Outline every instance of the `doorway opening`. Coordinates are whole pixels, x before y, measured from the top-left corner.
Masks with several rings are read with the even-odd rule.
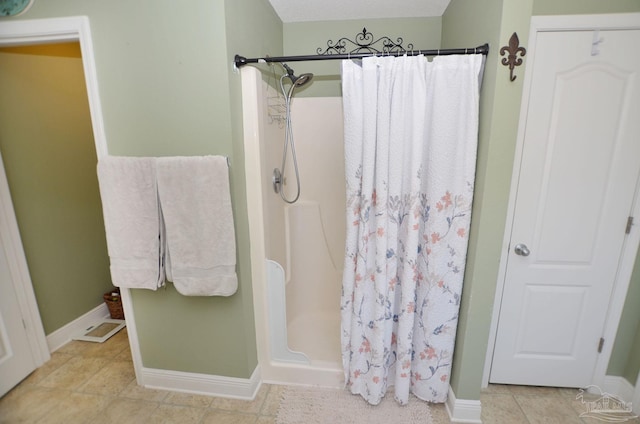
[[[96,183],[93,195],[100,206],[95,167],[98,159],[108,154],[104,133],[89,23],[87,17],[72,17],[37,20],[8,22],[0,26],[0,49],[15,59],[18,55],[22,61],[29,61],[47,59],[58,65],[67,59],[76,60],[75,72],[82,76],[81,87],[84,92],[84,102],[80,105],[74,105],[58,100],[57,111],[55,105],[48,107],[57,112],[75,113],[84,108],[85,117],[78,125],[76,136],[81,139],[73,148],[62,149],[53,138],[45,138],[45,143],[32,148],[56,155],[49,158],[41,154],[40,163],[30,163],[31,169],[21,170],[28,175],[33,171],[33,178],[21,178],[23,184],[46,187],[35,195],[43,205],[52,200],[57,200],[55,211],[48,213],[58,215],[64,222],[66,210],[84,208],[69,192],[78,191],[86,185],[85,179],[72,174],[84,166],[87,175],[92,175]],[[26,257],[22,243],[17,221],[11,207],[11,196],[7,188],[0,192],[8,202],[3,200],[3,217],[9,217],[0,222],[3,232],[3,248],[11,250],[9,265],[11,287],[16,297],[15,303],[21,317],[27,341],[27,348],[34,360],[34,366],[38,367],[49,359],[50,343],[45,335],[69,317],[44,316],[50,312],[41,311],[38,305]],[[69,244],[93,243],[97,233],[82,234],[78,235],[73,241],[66,244],[51,242],[43,247],[55,258],[43,268],[61,267],[63,274],[66,266],[55,261],[56,255],[69,258]],[[52,161],[67,174],[71,174],[70,180],[65,181],[63,176],[59,187],[69,185],[63,194],[49,187],[47,178],[37,174],[41,165],[45,165]],[[53,289],[53,295],[72,302],[77,290],[59,287],[47,281],[50,286],[45,289]],[[139,351],[136,342],[135,327],[131,324],[132,331],[128,332],[135,370],[140,369]],[[57,83],[54,76],[49,81],[50,89],[64,97],[69,92],[77,89]],[[21,129],[39,126],[28,112],[11,116],[19,120],[18,124],[25,124]],[[33,74],[29,72],[9,85],[16,89],[31,85]],[[36,215],[36,221],[40,220],[45,229],[48,217],[37,216],[37,208],[26,206],[20,206],[22,215]],[[104,235],[101,211],[86,220],[95,222],[90,224]],[[107,263],[107,275],[100,284],[107,286],[106,291],[112,289],[108,272],[108,258],[105,244],[101,260]],[[80,165],[75,161],[81,150],[90,151],[93,158]],[[49,114],[46,124],[56,126],[56,114]],[[127,292],[123,297],[124,310],[131,309]],[[76,261],[90,268],[95,265],[78,257]],[[4,346],[11,350],[10,339],[4,338]],[[127,323],[132,324],[133,317],[132,311],[127,318]],[[52,54],[53,46],[57,46],[57,53]],[[12,168],[7,174],[14,174],[14,178],[16,174]],[[97,295],[103,295],[100,288]],[[14,49],[12,54],[6,52]],[[17,153],[13,150],[9,155]],[[30,155],[22,153],[22,157]]]

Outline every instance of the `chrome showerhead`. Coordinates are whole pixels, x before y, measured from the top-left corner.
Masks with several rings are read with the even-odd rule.
[[[294,80],[292,79],[293,84],[298,87],[302,86],[310,82],[314,75],[311,73],[305,73],[300,75]]]
[[[300,87],[310,82],[313,77],[313,73],[304,73],[299,76],[295,76],[294,72],[289,66],[284,63],[282,63],[283,68],[285,69],[287,73],[286,76],[291,80],[293,87]]]

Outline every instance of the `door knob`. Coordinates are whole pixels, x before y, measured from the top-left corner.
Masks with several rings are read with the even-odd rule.
[[[522,244],[517,244],[514,248],[514,253],[521,256],[529,256],[530,252],[530,251],[526,245],[521,243]]]

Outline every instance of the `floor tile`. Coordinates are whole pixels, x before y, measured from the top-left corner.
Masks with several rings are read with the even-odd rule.
[[[33,423],[44,416],[59,403],[70,396],[71,392],[64,390],[57,390],[34,386],[26,386],[23,390],[19,390],[16,395],[8,394],[0,403],[0,423],[4,424],[19,423]]]
[[[581,391],[580,389],[574,388],[557,388],[559,395],[571,400],[575,400]],[[590,395],[589,393],[582,391],[583,395]]]
[[[260,410],[261,415],[274,416],[276,415],[281,401],[285,386],[281,385],[268,385],[269,388],[264,402],[261,411]]]
[[[263,384],[252,401],[225,398],[149,389],[136,385],[127,332],[123,330],[103,344],[73,341],[53,354],[51,360],[37,370],[0,400],[0,424],[27,423],[47,424],[54,423],[72,424],[77,423],[106,424],[149,423],[168,424],[172,423],[191,424],[274,424],[285,386]],[[579,415],[586,411],[585,402],[599,397],[585,392],[579,399],[577,389],[532,387],[492,384],[481,391],[482,415],[484,424],[554,424],[601,424],[601,420]],[[434,424],[449,424],[450,420],[444,404],[429,404]],[[640,419],[630,419],[626,424],[640,424]]]
[[[558,396],[560,393],[558,388],[552,387],[530,386],[504,385],[508,388],[513,395],[532,396]]]
[[[74,357],[72,355],[56,352],[51,355],[51,359],[44,364],[29,375],[22,383],[29,384],[36,384],[40,382],[54,371]]]
[[[93,419],[91,420],[91,424],[137,424],[146,422],[158,407],[158,403],[139,400],[116,398],[102,411]]]
[[[546,424],[566,424],[581,423],[577,413],[572,409],[569,401],[559,396],[535,396],[513,395],[524,414],[531,424],[545,423]]]
[[[207,410],[203,408],[185,407],[187,406],[160,404],[145,423],[152,424],[194,424],[199,423],[202,418],[205,414]]]
[[[12,389],[2,397],[0,397],[0,412],[5,407],[12,404],[24,393],[34,388],[34,386],[30,384],[22,384],[22,383]]]
[[[202,421],[202,424],[255,424],[258,417],[255,415],[243,414],[234,412],[230,412],[217,410],[209,410],[205,415]]]
[[[493,394],[482,393],[481,398],[481,415],[483,423],[500,424],[527,424],[528,421],[520,407],[512,395],[499,393]]]
[[[259,413],[261,410],[269,389],[268,385],[262,385],[258,391],[254,400],[245,400],[226,398],[218,397],[214,397],[209,407],[223,410],[241,412],[255,414]]]
[[[113,359],[127,361],[132,362],[133,360],[131,352],[129,348],[128,348],[124,350]]]
[[[83,356],[96,356],[114,358],[123,352],[129,350],[128,339],[126,335],[122,336],[121,331],[106,341],[102,343],[87,342],[90,346],[83,352]]]
[[[138,385],[135,379],[129,383],[129,384],[118,396],[120,397],[143,400],[160,402],[167,396],[169,392],[163,390],[149,389]]]
[[[82,424],[87,422],[91,422],[91,417],[94,417],[110,403],[110,399],[104,396],[95,395],[80,393],[70,393],[68,396],[61,400],[51,409],[47,413],[42,419],[38,421],[38,424]]]
[[[93,345],[91,342],[77,341],[73,340],[61,347],[55,352],[73,355],[82,355],[90,349],[92,349]]]
[[[163,401],[166,403],[179,405],[192,407],[196,407],[207,408],[211,403],[214,397],[202,395],[198,395],[186,393],[174,392],[169,392]]]
[[[132,368],[132,364],[126,361],[113,361],[108,363],[105,367],[99,370],[96,374],[89,378],[87,382],[78,389],[83,392],[113,396],[117,395],[127,387],[131,382],[135,380],[135,374]]]
[[[76,389],[84,384],[94,375],[110,362],[104,358],[96,358],[75,356],[54,371],[38,384],[44,387],[55,388]]]
[[[488,387],[482,389],[480,393],[493,394],[512,394],[512,392],[509,385],[495,384],[489,384]]]

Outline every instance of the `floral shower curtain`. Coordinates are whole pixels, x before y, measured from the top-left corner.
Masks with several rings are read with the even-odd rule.
[[[424,57],[372,57],[363,59],[361,64],[345,60],[342,65],[342,78],[345,124],[345,154],[347,189],[347,236],[341,307],[342,355],[346,384],[352,393],[362,395],[370,404],[378,404],[390,386],[395,386],[395,399],[401,404],[407,404],[410,392],[429,402],[444,402],[447,396],[466,256],[475,170],[478,125],[479,80],[483,59],[481,55],[435,57],[431,63]]]

